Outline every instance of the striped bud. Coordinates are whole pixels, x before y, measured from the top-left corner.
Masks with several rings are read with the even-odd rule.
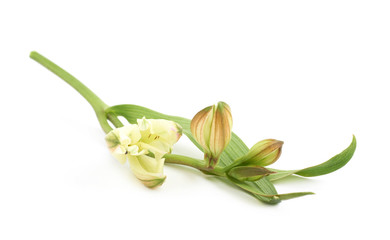
[[[281,150],[283,143],[284,142],[272,139],[267,139],[259,142],[254,145],[249,151],[245,157],[246,160],[245,160],[243,165],[266,166],[267,166],[277,161],[281,154]]]
[[[217,164],[220,156],[223,151],[226,147],[230,141],[231,137],[232,121],[232,117],[230,108],[225,102],[219,102],[215,105],[207,107],[199,112],[195,115],[191,122],[191,131],[194,137],[204,150],[207,167],[214,168]]]

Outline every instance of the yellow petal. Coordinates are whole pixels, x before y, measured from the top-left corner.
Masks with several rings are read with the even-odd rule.
[[[141,166],[148,172],[150,173],[154,173],[163,174],[163,167],[165,159],[163,158],[154,158],[144,155],[142,155],[137,157]]]
[[[148,144],[143,142],[139,143],[142,149],[146,149],[154,154],[156,158],[162,158],[165,154],[170,152],[172,147],[172,146],[160,141],[155,141]]]
[[[129,145],[132,144],[136,143],[141,139],[141,135],[137,125],[131,124],[132,125],[127,125],[120,128],[115,129],[109,132],[105,137],[106,143],[110,151],[115,158],[122,163],[122,164],[126,162],[126,156],[125,156],[128,150]]]
[[[167,153],[171,152],[173,146],[178,140],[181,137],[182,131],[181,127],[177,124],[175,122],[161,119],[148,119],[148,128],[142,128],[146,130],[141,131],[142,138],[139,144],[142,149],[146,149],[151,152],[154,153],[157,158],[160,158]]]
[[[157,135],[155,136],[159,139],[153,139],[165,142],[170,145],[172,145],[176,143],[180,138],[182,134],[182,130],[181,126],[176,123],[175,122],[161,119],[151,119],[149,120],[150,124],[150,133],[153,135]]]
[[[138,126],[141,132],[142,131],[147,131],[145,130],[149,129],[150,125],[150,121],[148,120],[144,117],[141,119],[137,119]]]
[[[144,155],[140,156],[129,156],[130,167],[135,176],[147,187],[155,187],[162,184],[166,177],[163,173],[163,169],[164,159],[156,159]]]
[[[144,149],[143,149],[140,151],[139,147],[137,145],[133,145],[128,147],[127,148],[126,153],[133,156],[137,156],[142,155],[147,153],[148,152]]]
[[[109,147],[110,152],[114,152],[120,144],[120,142],[119,135],[114,132],[114,129],[107,134],[105,138],[108,149]]]
[[[113,152],[112,154],[114,157],[116,159],[122,164],[126,163],[127,159],[127,158],[126,154],[124,154],[120,153],[120,154]]]

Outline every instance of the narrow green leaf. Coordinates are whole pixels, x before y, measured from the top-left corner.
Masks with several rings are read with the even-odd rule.
[[[253,182],[248,182],[249,185],[253,185],[256,189],[258,189],[262,192],[272,195],[278,194],[276,190],[274,185],[266,178],[261,178],[260,180]],[[264,202],[274,202],[274,198],[270,197],[261,196],[257,195],[254,195],[255,197]]]
[[[311,192],[299,192],[283,194],[267,194],[252,185],[252,182],[242,182],[237,180],[233,178],[230,178],[231,181],[238,186],[243,189],[251,193],[257,197],[259,199],[265,202],[270,204],[274,204],[278,203],[282,200],[286,200],[308,195],[315,194]]]
[[[128,123],[136,123],[136,120],[143,117],[155,119],[165,119],[169,120],[174,121],[181,125],[183,129],[183,133],[200,149],[203,150],[196,141],[192,135],[190,129],[190,120],[185,118],[167,115],[151,110],[147,108],[135,105],[125,104],[127,105],[118,105],[110,107],[106,109],[106,114],[110,113],[118,116],[122,116],[127,119]],[[232,133],[232,137],[230,142],[221,155],[220,160],[218,166],[225,167],[229,165],[247,153],[250,150],[236,134]],[[275,199],[272,197],[268,197],[277,194],[276,190],[272,183],[266,178],[263,178],[255,182],[251,182],[247,184],[253,190],[248,192],[252,193],[256,198],[262,201],[275,203]],[[262,196],[253,193],[255,190],[263,193],[266,195]]]
[[[312,195],[316,193],[310,192],[293,192],[295,193],[280,194],[276,195],[281,199],[279,200],[287,200],[295,198],[304,196],[308,195]]]
[[[352,142],[345,150],[338,154],[333,157],[327,161],[317,165],[303,169],[299,170],[281,170],[269,168],[269,170],[277,172],[266,177],[270,181],[276,181],[284,178],[294,174],[306,177],[311,177],[323,175],[333,172],[341,168],[347,164],[352,157],[355,151],[356,147],[356,139],[354,135],[352,141]]]
[[[268,176],[267,175],[267,179],[272,182],[273,181],[279,180],[292,175],[296,173],[296,172],[300,170],[280,170],[268,168],[270,170],[274,172],[276,172],[272,174]]]
[[[347,164],[352,157],[355,151],[356,147],[356,139],[353,135],[353,139],[350,145],[345,150],[338,154],[333,157],[327,161],[318,165],[310,167],[297,171],[295,174],[306,177],[310,177],[322,175],[330,173],[335,171],[341,168]]]
[[[277,197],[276,198],[277,193],[275,194],[270,194],[265,191],[264,191],[257,186],[254,182],[242,182],[235,179],[229,177],[229,181],[230,179],[235,185],[251,194],[256,198],[261,201],[270,204],[275,204],[280,203],[281,200]]]

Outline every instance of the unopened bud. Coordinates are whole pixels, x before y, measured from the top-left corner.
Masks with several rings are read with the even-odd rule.
[[[256,181],[270,174],[275,173],[263,167],[251,166],[239,166],[231,169],[228,173],[229,176],[241,181]]]
[[[226,147],[230,141],[231,137],[232,121],[232,117],[230,107],[226,103],[222,102],[218,102],[216,105],[210,106],[202,110],[195,115],[191,122],[191,131],[193,135],[196,140],[203,148],[208,167],[213,168],[217,165],[219,158],[221,154]]]
[[[245,165],[263,166],[267,166],[277,161],[281,154],[281,150],[283,143],[284,142],[272,139],[267,139],[259,142],[254,145],[249,151],[245,157]]]

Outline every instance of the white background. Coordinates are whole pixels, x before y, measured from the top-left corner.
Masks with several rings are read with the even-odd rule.
[[[183,1],[1,1],[0,6],[0,73],[1,123],[0,182],[0,239],[284,239],[352,239],[358,237],[374,239],[388,239],[389,194],[388,190],[390,118],[389,114],[390,14],[390,1],[300,1],[219,1],[211,0]],[[146,189],[132,174],[127,166],[121,166],[105,148],[104,135],[89,104],[60,79],[29,58],[31,50],[36,50],[67,70],[96,92],[108,104],[138,104],[164,113],[191,118],[199,110],[220,100],[229,103],[233,111],[234,131],[250,146],[263,138],[275,138],[285,141],[282,157],[273,167],[281,169],[299,169],[325,161],[348,146],[354,133],[357,138],[358,146],[354,157],[345,167],[335,173],[310,179],[296,178],[275,183],[279,193],[311,190],[317,194],[282,202],[275,206],[269,206],[236,188],[192,169],[178,166],[165,166],[167,179],[163,186],[155,190]],[[174,152],[195,157],[203,156],[184,136],[176,147]]]

